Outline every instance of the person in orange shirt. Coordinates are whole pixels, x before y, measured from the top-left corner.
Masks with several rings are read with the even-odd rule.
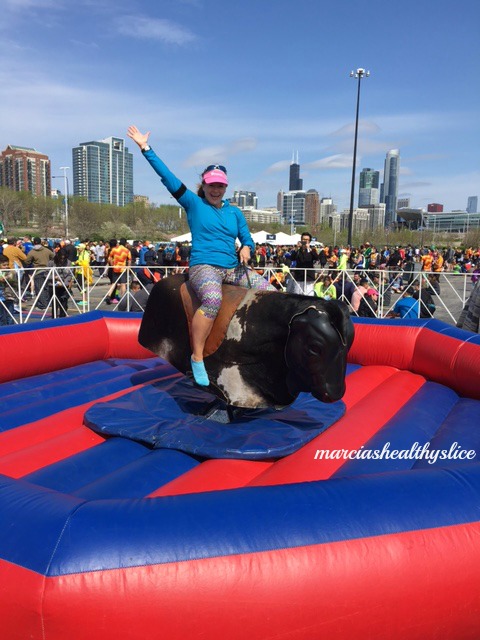
[[[107,304],[118,302],[119,300],[115,297],[116,285],[118,285],[120,290],[120,298],[123,298],[126,292],[127,274],[126,268],[131,264],[131,254],[129,250],[126,246],[127,243],[125,238],[121,238],[118,246],[115,239],[110,242],[110,249],[108,260],[109,265],[113,268],[114,283],[107,295]]]
[[[421,267],[421,271],[426,271],[430,272],[432,270],[433,260],[433,256],[431,251],[429,251],[429,252],[422,256],[421,257],[421,261],[422,265]]]
[[[442,255],[439,251],[435,251],[433,255],[433,259],[432,270],[435,272],[439,272],[443,271],[444,259]]]

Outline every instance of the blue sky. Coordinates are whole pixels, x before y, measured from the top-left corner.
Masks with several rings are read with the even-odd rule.
[[[379,2],[287,0],[119,0],[0,0],[2,15],[0,34],[2,98],[0,102],[0,149],[10,144],[33,147],[51,157],[53,175],[61,175],[60,166],[72,166],[71,149],[81,142],[113,136],[125,137],[129,123],[151,132],[151,146],[188,186],[194,187],[205,164],[219,162],[228,165],[230,189],[256,190],[260,206],[275,206],[277,191],[288,188],[288,172],[293,152],[298,150],[304,187],[334,198],[339,210],[349,206],[357,82],[348,75],[358,67],[370,70],[370,78],[362,80],[355,203],[358,196],[358,174],[364,166],[382,171],[387,150],[400,149],[401,169],[399,196],[410,196],[412,206],[424,207],[431,202],[443,203],[446,210],[465,209],[468,196],[480,194],[480,37],[480,5],[477,0]],[[128,146],[134,154],[134,190],[157,203],[173,203],[161,183],[130,140]],[[62,179],[52,183],[62,190]]]

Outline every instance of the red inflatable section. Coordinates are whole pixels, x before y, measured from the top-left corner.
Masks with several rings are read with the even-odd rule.
[[[479,344],[428,324],[380,321],[355,323],[356,337],[348,358],[351,365],[361,365],[346,376],[345,415],[297,452],[276,461],[206,459],[162,484],[155,469],[154,482],[141,497],[84,498],[21,478],[85,451],[87,456],[108,442],[83,425],[84,412],[99,399],[86,403],[79,387],[77,405],[0,433],[0,474],[4,475],[3,497],[21,522],[18,531],[32,530],[29,510],[33,505],[50,521],[60,503],[71,500],[74,506],[50,546],[28,546],[46,550],[47,569],[40,575],[17,557],[18,537],[11,548],[7,522],[2,522],[4,547],[11,555],[0,560],[0,640],[134,640],[148,638],[230,640],[302,639],[307,640],[371,640],[478,639],[480,626],[479,468],[469,477],[466,466],[336,475],[345,461],[339,458],[316,460],[315,451],[364,448],[418,396],[423,387],[444,385],[464,398],[480,399]],[[71,323],[53,322],[45,329],[27,328],[0,334],[0,348],[4,362],[0,383],[106,359],[147,359],[153,355],[137,343],[140,316],[111,314]],[[103,396],[100,402],[120,397],[142,384]],[[112,520],[103,510],[110,503],[123,513]],[[147,540],[137,565],[129,560],[138,553],[138,539]],[[184,543],[183,532],[199,523],[190,538]],[[17,486],[28,486],[18,499],[11,477]],[[84,521],[75,500],[84,500]],[[44,509],[45,494],[51,502],[52,513]],[[62,546],[74,553],[58,556]],[[75,570],[74,552],[83,569]],[[77,535],[78,520],[87,524]],[[476,429],[477,416],[472,416],[472,429]],[[434,477],[418,486],[414,482]],[[305,543],[305,530],[312,537]]]
[[[16,589],[0,600],[0,619],[10,618],[14,609],[18,610],[17,627],[8,630],[8,640],[67,638],[74,640],[132,640],[161,637],[178,640],[207,637],[212,640],[263,640],[273,638],[396,640],[432,638],[477,640],[480,626],[480,584],[476,579],[480,562],[479,523],[425,532],[419,545],[419,531],[306,547],[153,566],[148,567],[148,589],[140,588],[136,592],[119,590],[118,584],[145,584],[145,567],[140,567],[44,579],[20,568],[0,566]],[[105,601],[107,594],[115,594],[115,615],[106,616]],[[410,595],[413,584],[416,596],[414,617]],[[441,629],[438,625],[438,611],[452,613],[442,616]],[[303,580],[298,583],[298,567],[302,567]],[[431,558],[442,557],[442,562],[432,563]],[[291,584],[296,584],[293,601]],[[299,632],[284,633],[289,628]],[[451,546],[452,537],[459,543]],[[195,598],[187,597],[194,590]]]

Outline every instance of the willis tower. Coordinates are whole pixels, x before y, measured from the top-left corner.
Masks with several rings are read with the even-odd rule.
[[[300,166],[298,162],[298,150],[297,152],[295,161],[295,153],[292,157],[292,161],[290,166],[289,183],[289,191],[299,191],[303,190],[303,179],[300,178]]]

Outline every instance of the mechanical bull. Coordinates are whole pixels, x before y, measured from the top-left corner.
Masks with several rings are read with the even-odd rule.
[[[354,339],[354,329],[346,305],[340,302],[323,300],[301,295],[257,291],[224,284],[222,307],[205,346],[204,361],[211,383],[206,389],[233,407],[260,408],[289,405],[301,391],[309,392],[322,402],[334,402],[344,395],[347,353]],[[182,273],[167,278],[156,284],[150,295],[139,333],[139,342],[187,375],[191,372],[190,321],[199,303]]]

